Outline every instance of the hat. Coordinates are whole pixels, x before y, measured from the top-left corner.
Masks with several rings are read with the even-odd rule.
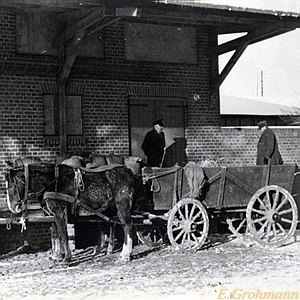
[[[263,120],[265,121],[260,121],[258,124],[258,128],[259,130],[264,127],[266,126],[267,127],[268,126],[267,121]]]
[[[153,122],[153,126],[157,125],[161,125],[159,126],[164,127],[163,119],[158,119],[160,120],[157,120]]]

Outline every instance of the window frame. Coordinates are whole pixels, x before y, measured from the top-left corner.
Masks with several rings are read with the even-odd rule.
[[[82,95],[66,94],[66,131],[67,137],[78,136],[84,136],[83,125],[83,99]],[[43,94],[43,125],[44,137],[58,137],[60,134],[60,122],[59,101],[58,94]],[[75,126],[71,126],[72,123],[80,126],[74,131]],[[74,110],[78,112],[74,114]],[[73,108],[71,113],[70,114],[71,108]],[[71,102],[76,99],[73,103]]]

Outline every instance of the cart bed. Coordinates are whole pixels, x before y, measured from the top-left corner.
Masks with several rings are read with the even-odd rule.
[[[267,167],[265,166],[245,166],[241,167],[207,167],[203,168],[208,180],[203,189],[203,198],[204,196],[208,208],[219,208],[242,207],[246,207],[252,195],[258,190],[266,185]],[[291,193],[293,187],[294,175],[297,171],[297,165],[277,165],[275,166],[271,166],[270,175],[268,185],[279,185]]]

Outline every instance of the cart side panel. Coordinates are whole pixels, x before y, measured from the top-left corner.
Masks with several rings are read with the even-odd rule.
[[[242,167],[234,167],[228,168],[227,172],[224,196],[222,207],[246,207],[251,198],[254,193],[264,185],[264,166],[244,166]]]
[[[204,168],[204,172],[209,182],[206,185],[203,191],[204,196],[208,206],[218,208],[227,207],[225,208],[236,207],[246,207],[253,194],[259,189],[266,185],[267,166],[244,166],[242,167],[212,167]],[[269,185],[278,185],[286,189],[287,191],[291,192],[294,179],[294,174],[296,169],[296,165],[282,165],[280,166],[271,166]]]
[[[153,187],[154,191],[153,192],[153,196],[154,210],[170,210],[168,209],[172,208],[173,198],[174,183],[175,173],[173,173],[152,180]]]
[[[293,184],[296,171],[297,172],[298,168],[296,164],[292,164],[288,165],[279,165],[271,166],[271,172],[269,185],[278,185],[285,189],[290,193],[292,192]]]
[[[221,185],[221,174],[219,178],[217,175],[222,173],[223,169],[222,167],[204,167],[203,170],[207,181],[202,189],[202,198],[205,199],[205,203],[207,207],[216,207],[218,206],[219,198],[219,193]],[[213,180],[212,177],[213,179],[216,175],[217,178]]]
[[[147,174],[151,179],[150,184],[151,182],[153,192],[152,195],[154,207],[154,210],[168,210],[172,208],[174,204],[174,200],[177,200],[183,196],[188,195],[189,191],[189,187],[186,179],[184,174],[184,170],[178,166],[175,166],[170,168],[148,168],[143,170],[144,177]]]
[[[182,169],[178,171],[178,195],[180,199],[189,197],[190,193],[190,187],[183,168]]]
[[[208,206],[219,209],[226,207],[246,207],[252,195],[262,186],[263,168],[259,167],[249,167],[246,166],[242,167],[233,167],[229,168],[215,167],[204,168],[204,171],[208,179],[217,178],[213,182],[206,184],[203,193]]]

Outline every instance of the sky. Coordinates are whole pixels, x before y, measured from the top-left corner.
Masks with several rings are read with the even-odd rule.
[[[249,46],[248,47],[220,87],[221,101],[223,95],[246,98],[282,105],[286,105],[300,108],[300,28],[293,31]],[[202,0],[198,2],[251,8],[271,10],[275,10],[300,13],[300,0],[294,0]],[[233,53],[220,56],[220,72]],[[228,36],[220,38],[220,42],[226,41],[230,38]]]

